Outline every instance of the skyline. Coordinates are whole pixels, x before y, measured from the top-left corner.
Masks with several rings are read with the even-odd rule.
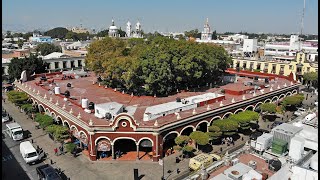
[[[142,25],[143,32],[182,32],[196,29],[203,30],[203,25],[208,17],[212,31],[216,30],[218,33],[227,32],[274,33],[296,34],[300,33],[302,11],[303,7],[303,0],[284,0],[280,1],[272,0],[258,2],[253,0],[239,1],[230,0],[220,1],[214,1],[204,0],[200,3],[194,0],[180,0],[170,1],[166,0],[151,2],[144,0],[137,1],[123,0],[121,2],[113,1],[105,1],[97,0],[92,2],[83,0],[73,1],[65,1],[59,0],[46,2],[35,0],[24,1],[20,0],[3,0],[3,30],[21,31],[22,30],[29,31],[38,29],[43,30],[48,30],[57,27],[67,27],[82,26],[90,29],[94,29],[98,31],[106,29],[110,26],[113,18],[117,27],[125,30],[127,21],[130,20],[133,28],[138,19]],[[306,0],[306,4],[303,34],[318,34],[318,4],[317,0]]]

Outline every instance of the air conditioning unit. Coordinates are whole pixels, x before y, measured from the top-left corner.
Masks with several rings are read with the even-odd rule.
[[[240,159],[236,158],[232,160],[231,163],[233,165],[237,164],[238,162],[239,164],[239,160]]]

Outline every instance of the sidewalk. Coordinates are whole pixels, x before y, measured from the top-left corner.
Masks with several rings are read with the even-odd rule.
[[[22,126],[24,130],[28,130],[31,134],[31,137],[24,140],[33,140],[35,148],[37,145],[44,150],[47,154],[46,164],[50,164],[51,158],[54,163],[52,166],[61,169],[65,175],[71,179],[82,180],[95,180],[108,179],[112,180],[117,179],[126,180],[130,180],[134,179],[133,173],[134,169],[138,169],[141,179],[161,179],[162,173],[162,167],[157,162],[135,161],[90,161],[88,157],[81,154],[75,158],[69,153],[58,156],[54,155],[54,149],[59,147],[61,143],[56,143],[50,139],[48,135],[41,129],[36,129],[35,127],[36,123],[19,110],[15,105],[7,101],[4,103],[2,102],[3,107],[13,118],[17,122]],[[175,157],[179,155],[179,153],[177,153],[165,158],[165,177],[174,177],[176,174],[176,169],[179,168],[181,172],[188,169],[188,159],[186,159],[177,164],[175,162]],[[168,169],[172,171],[171,175],[167,173]]]

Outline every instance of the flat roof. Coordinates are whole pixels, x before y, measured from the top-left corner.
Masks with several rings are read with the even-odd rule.
[[[78,99],[75,100],[69,99],[70,103],[69,105],[63,100],[64,96],[62,95],[49,95],[49,90],[54,89],[55,85],[51,86],[47,84],[41,84],[41,86],[36,84],[40,82],[40,77],[38,77],[34,80],[23,83],[25,85],[31,86],[31,90],[35,89],[34,96],[38,91],[42,97],[46,94],[49,100],[50,96],[54,104],[58,101],[59,106],[62,107],[65,103],[67,113],[72,107],[73,114],[77,115],[81,112],[81,121],[82,121],[88,124],[91,118],[95,125],[102,125],[109,126],[110,123],[97,118],[92,114],[85,113],[83,109],[81,108],[80,99],[86,97],[90,102],[94,102],[95,104],[99,104],[111,102],[116,102],[125,106],[125,108],[129,107],[134,108],[130,110],[133,117],[139,124],[140,127],[154,127],[155,120],[143,121],[144,114],[147,108],[150,107],[176,101],[177,96],[182,99],[197,96],[201,97],[205,94],[219,92],[226,86],[198,90],[192,88],[188,91],[182,91],[176,94],[165,97],[141,96],[128,94],[117,91],[111,88],[106,88],[105,86],[95,83],[97,79],[93,72],[89,72],[87,77],[83,77],[76,79],[72,79],[62,80],[63,74],[58,74],[50,75],[47,73],[48,80],[53,79],[56,85],[60,87],[60,92],[65,92],[67,89],[70,93],[70,96]],[[175,114],[172,114],[157,118],[159,126],[172,123],[188,117],[194,116],[192,112],[193,108],[192,109],[179,112],[181,119],[174,118]],[[234,104],[231,99],[235,99],[235,103],[242,101],[242,96],[228,94],[224,94],[226,99],[222,101],[224,106]],[[285,83],[290,87],[290,81],[285,79],[279,78],[278,82],[274,82],[274,87],[280,86],[282,87]],[[208,111],[206,106],[199,107],[196,107],[197,114],[203,113]],[[210,105],[211,110],[218,109],[220,108],[220,102],[215,102]],[[245,80],[249,78],[238,77],[238,82],[227,86],[239,86],[236,84],[241,84],[243,80]],[[246,94],[246,99],[254,98],[250,94]],[[264,89],[264,94],[269,93],[269,88]],[[72,88],[67,88],[68,83],[72,83]],[[261,95],[260,91],[256,92],[256,96]],[[274,88],[274,92],[278,89]]]
[[[276,127],[271,130],[272,133],[277,132],[284,134],[286,134],[290,135],[290,136],[298,133],[299,132],[303,129],[302,127],[298,127],[291,124],[285,123],[282,124]]]

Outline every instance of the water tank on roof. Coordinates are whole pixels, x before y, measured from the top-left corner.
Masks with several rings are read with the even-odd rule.
[[[65,92],[66,93],[64,93],[66,98],[70,97],[70,93],[67,89]]]
[[[86,98],[82,99],[81,102],[82,108],[86,108],[84,109],[88,108],[89,104],[88,99]]]
[[[112,117],[113,116],[109,113],[106,113],[105,116],[106,119],[111,119]]]
[[[54,90],[55,94],[60,94],[60,87],[55,87]]]
[[[94,110],[94,103],[92,102],[90,102],[88,108],[90,110]]]

